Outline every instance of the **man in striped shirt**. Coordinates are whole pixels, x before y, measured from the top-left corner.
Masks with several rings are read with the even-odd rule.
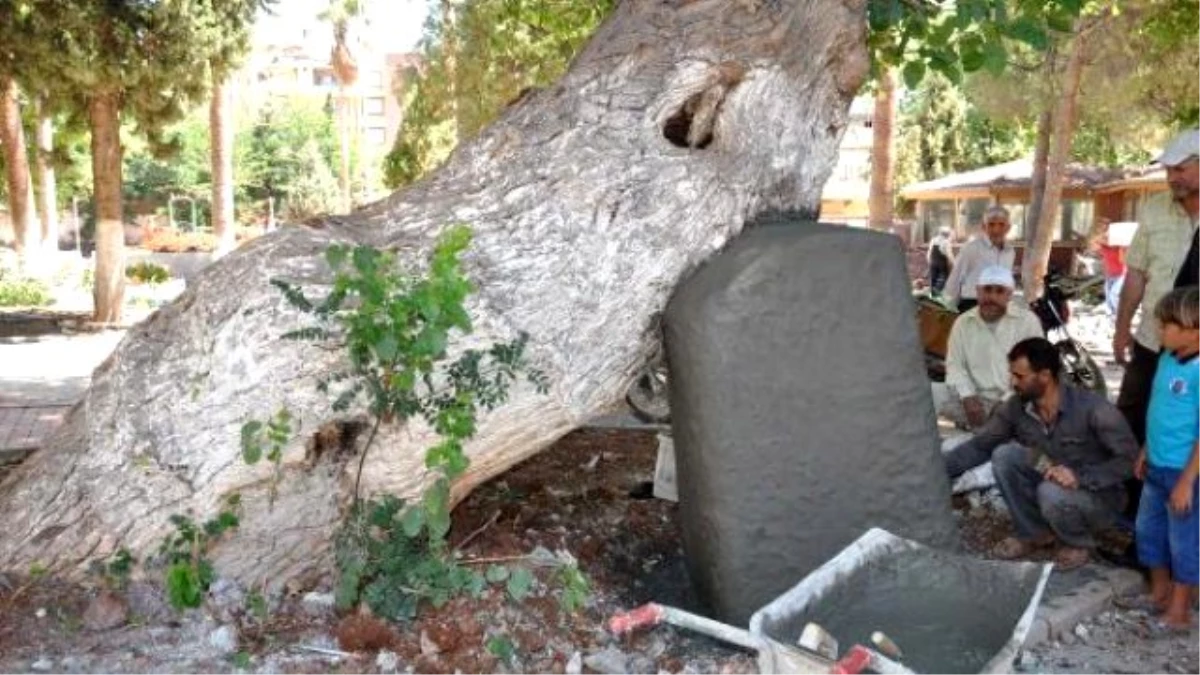
[[[977,237],[964,245],[957,258],[944,290],[945,299],[953,306],[956,302],[959,313],[964,312],[979,304],[976,293],[980,271],[991,266],[1000,266],[1012,271],[1015,261],[1015,249],[1005,240],[1012,227],[1008,210],[1000,206],[992,206],[984,213],[983,236]]]

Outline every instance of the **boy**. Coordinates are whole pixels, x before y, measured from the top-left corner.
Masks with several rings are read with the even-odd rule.
[[[1191,623],[1191,607],[1199,578],[1200,520],[1197,507],[1197,476],[1200,469],[1200,363],[1200,290],[1192,286],[1174,290],[1162,298],[1155,310],[1163,346],[1153,384],[1147,418],[1147,441],[1135,465],[1135,474],[1146,482],[1140,501],[1136,524],[1136,537],[1139,560],[1150,570],[1151,600],[1163,612],[1162,623],[1169,629],[1187,629]]]

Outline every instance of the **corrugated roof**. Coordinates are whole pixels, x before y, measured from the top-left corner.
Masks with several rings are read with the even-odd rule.
[[[911,195],[979,189],[1028,187],[1033,173],[1033,162],[1029,157],[1000,164],[950,175],[936,179],[908,185],[901,189],[901,195],[907,198]],[[1073,163],[1067,165],[1064,189],[1092,189],[1104,184],[1126,178],[1127,173],[1122,170],[1102,168]]]

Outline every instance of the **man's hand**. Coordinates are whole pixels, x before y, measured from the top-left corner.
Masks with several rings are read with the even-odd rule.
[[[1172,511],[1177,514],[1184,514],[1190,511],[1192,506],[1193,496],[1194,482],[1186,480],[1181,478],[1176,484],[1172,490],[1170,496],[1169,504]]]
[[[1146,450],[1143,446],[1136,459],[1133,468],[1134,475],[1138,480],[1143,481],[1145,480],[1147,471],[1147,455]]]
[[[967,418],[968,424],[972,429],[979,428],[985,423],[987,418],[986,409],[983,399],[977,396],[969,396],[962,399],[962,405]]]
[[[1132,342],[1132,337],[1128,328],[1124,329],[1118,328],[1114,334],[1112,342],[1113,353],[1117,364],[1126,365],[1129,361],[1129,354]]]
[[[1047,469],[1043,475],[1045,479],[1055,483],[1067,489],[1076,489],[1078,486],[1078,479],[1069,467],[1062,465],[1056,465]]]

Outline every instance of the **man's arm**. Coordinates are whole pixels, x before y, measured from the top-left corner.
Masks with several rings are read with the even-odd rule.
[[[961,287],[966,269],[970,266],[971,258],[971,247],[969,241],[961,250],[958,258],[953,265],[944,287],[943,295],[950,303],[956,303],[961,296]]]
[[[1094,407],[1090,415],[1090,421],[1095,435],[1102,447],[1109,455],[1108,459],[1089,466],[1078,467],[1076,474],[1080,487],[1090,490],[1098,490],[1120,484],[1133,475],[1133,465],[1139,451],[1138,444],[1124,417],[1116,407],[1104,400]]]
[[[1001,444],[1012,439],[1014,435],[1014,426],[1012,416],[1013,405],[1019,407],[1020,403],[1010,399],[999,407],[995,412],[974,435],[971,439],[955,448],[945,455],[946,471],[952,482],[965,472],[990,461],[993,450]]]
[[[1133,317],[1144,296],[1147,278],[1144,272],[1140,269],[1127,267],[1125,280],[1121,291],[1116,320],[1116,326],[1113,339],[1113,352],[1117,362],[1123,364],[1128,361],[1128,353],[1132,345],[1132,335],[1131,326]]]
[[[965,334],[966,330],[964,317],[960,316],[954,323],[948,340],[945,382],[961,399],[976,395],[976,388],[970,376],[967,366],[967,342],[969,338]]]

